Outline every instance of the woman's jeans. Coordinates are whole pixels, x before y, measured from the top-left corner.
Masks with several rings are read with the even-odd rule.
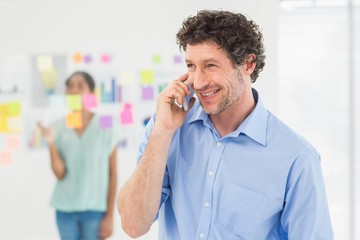
[[[79,239],[88,240],[99,240],[99,227],[102,220],[104,216],[105,212],[95,211],[71,212],[63,212],[56,210],[56,220],[60,236],[62,240],[81,240]]]

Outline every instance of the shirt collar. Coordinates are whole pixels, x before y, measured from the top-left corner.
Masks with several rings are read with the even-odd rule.
[[[258,95],[258,92],[254,89],[252,89],[253,94],[256,105],[252,112],[250,114],[238,128],[227,136],[230,137],[236,137],[243,133],[257,142],[265,146],[266,144],[267,123],[268,119],[268,113]],[[205,126],[212,128],[212,124],[208,114],[203,111],[199,101],[196,101],[193,108],[192,107],[193,115],[192,113],[186,122],[191,123],[197,121],[202,121]]]

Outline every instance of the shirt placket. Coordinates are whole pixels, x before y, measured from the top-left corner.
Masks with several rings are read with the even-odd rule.
[[[202,202],[202,206],[197,232],[197,239],[209,239],[209,234],[212,216],[213,206],[213,197],[212,195],[214,182],[216,177],[217,173],[218,166],[221,159],[224,148],[226,143],[226,139],[217,139],[213,144],[215,145],[210,155],[208,166],[206,170],[206,178],[205,182],[203,198]]]

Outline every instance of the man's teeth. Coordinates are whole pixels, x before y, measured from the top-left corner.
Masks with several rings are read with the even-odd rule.
[[[216,90],[211,92],[205,93],[204,93],[201,95],[207,97],[212,95],[216,93],[218,90]]]

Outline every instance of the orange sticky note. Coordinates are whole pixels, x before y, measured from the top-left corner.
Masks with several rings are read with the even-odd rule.
[[[0,164],[8,165],[12,163],[12,152],[8,151],[0,151]]]
[[[67,95],[66,98],[67,105],[70,109],[74,111],[78,111],[82,110],[82,97],[79,95]]]
[[[152,70],[142,70],[140,73],[141,83],[144,84],[153,84],[154,82],[154,71]]]
[[[82,126],[82,119],[81,112],[74,112],[66,115],[66,121],[67,127],[72,128],[81,128]]]
[[[81,54],[80,53],[76,53],[73,55],[73,59],[76,63],[80,63],[81,62],[83,58]]]

